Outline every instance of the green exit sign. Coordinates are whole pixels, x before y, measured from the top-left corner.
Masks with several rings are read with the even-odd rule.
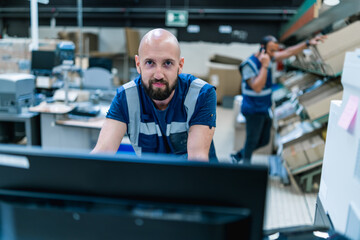
[[[180,10],[167,10],[166,13],[166,26],[184,27],[188,25],[188,11]]]

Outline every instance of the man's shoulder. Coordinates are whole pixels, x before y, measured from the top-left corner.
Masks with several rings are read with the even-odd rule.
[[[193,86],[200,87],[205,86],[212,87],[212,85],[211,85],[204,80],[195,76],[191,74],[187,74],[181,73],[183,74],[179,74],[179,77],[182,82],[188,85],[188,87]]]
[[[255,55],[254,54],[249,57],[243,62],[241,64],[239,68],[239,69],[242,73],[247,72],[258,72],[258,68],[259,70],[261,67],[261,63]]]
[[[137,79],[130,81],[126,83],[120,87],[121,89],[121,87],[125,90],[133,88],[136,88],[139,84],[139,78],[135,78]]]

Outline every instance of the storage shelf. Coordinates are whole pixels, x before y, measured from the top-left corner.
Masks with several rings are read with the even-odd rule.
[[[340,4],[325,11],[319,15],[319,17],[311,21],[303,26],[283,41],[288,44],[290,41],[294,42],[298,42],[303,40],[316,33],[320,32],[327,27],[333,23],[351,16],[360,12],[360,1],[348,0],[340,0]]]
[[[328,122],[329,114],[327,114],[325,115],[313,120],[312,122],[316,122],[322,125]]]
[[[303,141],[303,140],[319,134],[321,133],[322,128],[317,128],[312,131],[305,133],[302,135],[296,138],[284,143],[282,143],[282,147],[285,148],[288,146],[290,146],[296,143]]]
[[[313,74],[325,77],[329,77],[334,78],[341,76],[342,72],[340,72],[330,75],[323,72],[310,69],[309,69],[302,67],[290,64],[286,64],[285,66],[291,68],[299,70],[310,73],[314,73]]]
[[[323,160],[322,159],[317,161],[316,161],[300,167],[292,170],[291,171],[292,174],[295,175],[305,172],[314,168],[318,166],[322,165]]]

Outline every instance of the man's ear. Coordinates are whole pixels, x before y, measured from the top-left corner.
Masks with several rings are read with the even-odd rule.
[[[135,63],[138,74],[141,74],[140,67],[140,59],[138,55],[135,55]]]
[[[181,57],[179,63],[179,74],[182,73],[183,68],[184,64],[184,57]]]

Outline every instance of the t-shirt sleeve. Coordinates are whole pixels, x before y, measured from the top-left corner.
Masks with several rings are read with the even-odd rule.
[[[197,101],[193,115],[190,120],[189,123],[190,126],[195,125],[205,125],[210,127],[216,127],[216,104],[217,106],[216,92],[214,87],[208,84],[203,87],[203,88],[200,92]]]
[[[245,80],[247,80],[251,78],[256,77],[257,74],[256,73],[248,64],[245,64],[242,68],[242,78]]]
[[[125,91],[123,87],[120,87],[117,91],[117,93],[113,100],[107,113],[106,118],[108,118],[116,120],[123,122],[127,124],[129,123],[128,109],[127,104],[126,95]]]

